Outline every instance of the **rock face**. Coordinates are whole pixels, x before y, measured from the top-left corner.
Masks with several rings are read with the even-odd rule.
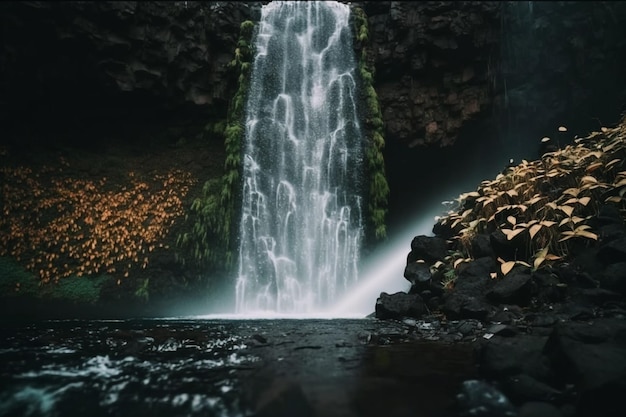
[[[258,18],[254,13],[259,10],[255,3],[235,2],[181,2],[5,2],[0,5],[0,24],[3,29],[3,38],[0,44],[0,122],[22,135],[30,129],[50,132],[57,125],[83,123],[87,125],[111,123],[120,119],[125,123],[147,123],[165,117],[201,115],[205,122],[211,117],[225,117],[229,101],[236,87],[236,78],[226,70],[235,50],[241,21]]]
[[[626,33],[618,22],[626,16],[626,4],[617,2],[597,7],[587,2],[361,2],[369,21],[370,50],[376,71],[375,86],[382,107],[387,139],[408,146],[453,144],[464,128],[473,121],[502,120],[522,126],[533,123],[545,126],[564,121],[566,114],[587,119],[595,117],[608,124],[607,113],[618,114],[626,98],[626,83],[620,75],[626,59]],[[49,131],[58,120],[60,125],[113,121],[121,117],[137,122],[181,115],[203,119],[224,117],[237,82],[227,65],[233,57],[242,20],[259,21],[261,2],[178,2],[3,2],[0,6],[0,23],[4,31],[0,47],[0,122],[22,133],[34,129]]]
[[[492,2],[365,2],[364,9],[369,18],[370,36],[375,57],[376,85],[389,137],[411,146],[436,144],[447,145],[452,144],[464,123],[490,107],[491,99],[490,87],[495,79],[495,67],[498,59],[500,4]]]

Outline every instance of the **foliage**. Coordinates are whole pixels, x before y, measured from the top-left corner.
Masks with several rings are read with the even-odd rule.
[[[545,154],[536,161],[523,160],[519,165],[510,167],[493,180],[483,181],[476,191],[462,193],[457,199],[456,207],[438,220],[438,225],[449,229],[457,248],[469,256],[469,243],[474,235],[481,233],[487,234],[500,230],[508,241],[526,247],[523,252],[529,255],[522,259],[499,259],[501,276],[506,276],[517,264],[535,270],[555,261],[570,259],[574,245],[594,245],[600,237],[593,229],[590,220],[597,215],[600,207],[606,204],[614,205],[622,214],[626,213],[626,174],[624,163],[626,152],[626,118],[620,125],[612,129],[604,128],[584,138],[575,138],[572,144]],[[566,132],[566,127],[559,127],[560,132]]]
[[[140,299],[146,302],[149,300],[149,282],[150,282],[149,278],[145,278],[142,283],[137,289],[135,292],[135,296]]]
[[[9,258],[3,257],[0,260],[0,293],[5,297],[24,297],[52,299],[58,299],[73,302],[88,303],[93,304],[99,300],[102,286],[106,281],[115,278],[105,275],[90,277],[71,275],[57,282],[42,283],[36,276],[25,269],[15,261]]]
[[[253,35],[254,23],[250,21],[244,21],[240,27],[240,36],[230,65],[238,74],[238,89],[230,104],[227,122],[220,133],[224,136],[226,155],[224,175],[218,180],[208,180],[204,185],[201,196],[193,201],[187,221],[193,224],[189,230],[180,234],[177,239],[178,252],[177,257],[183,264],[191,262],[201,267],[211,265],[229,268],[232,262],[232,237],[235,232],[236,223],[234,219],[236,214],[240,185],[241,161],[241,146],[244,134],[244,126],[245,106],[249,81],[252,54],[250,43]]]
[[[37,170],[21,166],[0,168],[0,173],[4,178],[2,193],[2,207],[3,215],[0,219],[0,256],[11,256],[33,273],[44,283],[56,282],[74,275],[78,277],[105,273],[116,276],[120,279],[127,277],[135,264],[145,269],[149,262],[149,254],[159,247],[166,247],[162,242],[177,218],[183,214],[182,201],[193,181],[189,173],[178,170],[171,170],[165,174],[154,174],[150,177],[142,178],[129,171],[127,179],[128,186],[113,186],[105,176],[97,180],[87,180],[64,174],[63,169],[70,166],[64,159],[59,169],[45,166]]]
[[[366,160],[366,169],[369,174],[368,215],[368,226],[376,239],[384,239],[386,235],[386,220],[389,189],[386,177],[383,150],[385,145],[384,134],[384,127],[382,115],[376,92],[373,86],[375,71],[369,57],[368,40],[368,24],[366,15],[361,7],[354,7],[354,30],[357,42],[360,44],[361,52],[359,66],[359,72],[362,88],[362,100],[365,105],[365,123],[367,139]]]

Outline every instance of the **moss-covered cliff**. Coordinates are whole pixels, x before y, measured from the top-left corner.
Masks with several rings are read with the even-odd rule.
[[[0,124],[0,166],[2,219],[0,223],[2,294],[75,300],[168,305],[176,294],[184,298],[219,290],[218,267],[189,260],[227,259],[233,237],[226,232],[233,227],[224,214],[233,210],[232,188],[238,170],[236,109],[241,107],[243,65],[240,61],[241,23],[258,21],[261,2],[4,2],[0,4]],[[626,82],[620,76],[626,44],[624,30],[618,23],[626,13],[623,3],[607,3],[592,10],[583,2],[535,4],[530,11],[516,4],[485,2],[358,2],[353,7],[363,12],[355,29],[368,108],[369,171],[375,179],[370,190],[369,225],[374,235],[384,236],[386,224],[402,203],[411,209],[407,196],[420,195],[419,158],[407,151],[450,145],[440,158],[457,159],[457,140],[477,125],[496,127],[470,139],[475,148],[501,127],[549,126],[561,117],[561,123],[573,127],[564,117],[588,121],[598,116],[607,125],[625,103]],[[389,213],[386,204],[389,191],[392,198]]]

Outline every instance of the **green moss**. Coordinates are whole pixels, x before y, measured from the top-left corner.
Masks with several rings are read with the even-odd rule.
[[[236,216],[240,190],[241,152],[244,135],[244,121],[252,55],[250,45],[253,33],[254,23],[246,20],[240,27],[240,35],[231,65],[238,73],[238,88],[229,105],[228,119],[223,129],[226,157],[224,163],[225,173],[220,179],[213,179],[205,182],[201,196],[193,201],[187,220],[193,225],[178,236],[177,243],[178,250],[177,258],[184,264],[190,262],[202,267],[209,265],[226,268],[231,266],[233,248],[231,244],[237,223],[233,220]]]
[[[0,258],[0,295],[3,297],[25,297],[39,299],[52,299],[80,303],[93,304],[99,301],[102,287],[107,280],[112,280],[113,278],[107,275],[95,276],[83,276],[79,277],[74,275],[62,279],[57,283],[53,282],[44,284],[36,276],[25,269],[14,260],[9,258]]]
[[[146,278],[142,283],[137,289],[135,292],[135,296],[140,299],[146,302],[149,300],[149,278]]]
[[[29,272],[12,258],[1,257],[0,260],[0,293],[2,297],[25,296],[29,296],[36,297],[39,292],[39,279],[33,274]]]
[[[240,26],[240,33],[242,38],[245,39],[251,39],[255,25],[254,22],[250,21],[251,20],[247,20],[243,22],[242,22]]]
[[[368,32],[368,28],[366,24],[364,24],[359,27],[359,31],[357,37],[358,41],[361,42],[367,42],[369,38]]]
[[[99,300],[101,287],[105,281],[113,279],[105,275],[93,277],[91,276],[83,276],[79,277],[74,275],[62,279],[57,283],[53,283],[42,285],[41,290],[41,296],[45,298],[56,299],[73,302],[94,304]]]
[[[226,120],[216,120],[218,121],[213,121],[206,124],[204,128],[204,131],[208,134],[212,136],[216,136],[223,137],[225,133],[226,125]]]
[[[368,231],[367,235],[379,240],[386,238],[386,222],[389,188],[386,178],[384,157],[382,152],[385,146],[384,131],[384,123],[378,97],[373,85],[375,73],[375,69],[370,64],[368,44],[369,35],[367,18],[362,8],[356,7],[352,9],[354,14],[354,28],[355,38],[359,42],[361,50],[359,65],[359,71],[361,86],[366,135],[367,135],[366,166],[370,186],[367,198],[368,215],[367,219]]]

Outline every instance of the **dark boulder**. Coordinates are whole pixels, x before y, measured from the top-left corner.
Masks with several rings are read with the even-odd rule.
[[[376,302],[375,313],[376,318],[383,319],[400,319],[404,317],[420,318],[427,312],[424,302],[420,296],[416,294],[408,294],[401,292],[389,294],[382,292]]]

